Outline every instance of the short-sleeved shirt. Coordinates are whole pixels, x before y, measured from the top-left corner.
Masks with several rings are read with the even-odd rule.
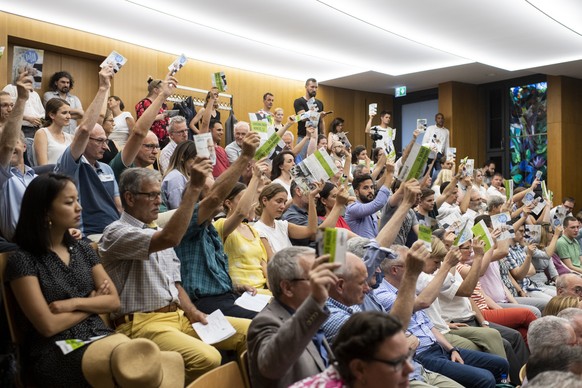
[[[304,226],[308,226],[308,213],[306,210],[302,209],[294,204],[292,204],[282,216],[282,219],[294,224]],[[290,236],[289,238],[291,242],[294,246],[310,246],[311,242],[311,238],[301,239],[292,239]],[[318,226],[322,221],[318,218]]]
[[[105,228],[99,249],[105,268],[115,285],[120,295],[121,307],[119,311],[112,315],[112,319],[134,312],[148,312],[167,306],[172,303],[179,304],[178,293],[175,283],[181,281],[180,270],[180,261],[172,248],[167,249],[149,254],[149,249],[151,238],[158,230],[146,227],[144,223],[124,212],[119,220]]]
[[[69,104],[71,109],[83,109],[80,99],[76,96],[71,94],[72,93],[67,93],[65,99]],[[69,121],[69,125],[63,127],[63,132],[71,134],[74,134],[77,126],[77,121],[71,118]],[[43,100],[45,105],[50,99],[55,98],[61,98],[58,91],[47,91],[43,96]]]
[[[120,152],[110,161],[109,165],[114,173],[115,178],[117,182],[118,182],[123,171],[129,168],[131,168],[136,167],[134,163],[128,166],[125,166],[122,160],[122,152]]]
[[[242,152],[242,148],[235,142],[237,141],[233,141],[225,147],[225,151],[227,155],[228,159],[231,164],[235,162],[241,154]]]
[[[221,238],[212,223],[208,221],[198,226],[199,208],[200,202],[195,207],[190,224],[181,242],[175,249],[181,263],[181,270],[182,284],[192,301],[203,297],[220,295],[233,291],[233,286],[228,271],[228,258],[225,253]]]
[[[521,266],[524,263],[526,256],[525,248],[519,244],[510,246],[508,256],[504,259],[510,271]],[[536,286],[528,277],[524,277],[523,279],[518,281],[522,289],[528,291],[539,290]]]
[[[100,263],[95,251],[85,242],[79,241],[69,245],[70,260],[68,266],[53,252],[37,256],[23,250],[19,250],[9,258],[6,271],[7,280],[10,281],[29,276],[37,278],[42,294],[47,304],[57,301],[75,298],[85,298],[96,288],[93,280],[92,271],[94,267]],[[111,334],[112,330],[106,327],[99,315],[91,314],[85,319],[50,337],[44,337],[35,330],[30,330],[25,339],[24,347],[27,361],[36,377],[50,378],[52,381],[44,381],[44,386],[81,386],[83,380],[81,370],[81,358],[86,346],[64,356],[55,341],[70,339],[76,339],[87,340],[91,337]],[[61,368],[67,369],[62,373],[47,373],[51,370],[57,371]]]
[[[167,173],[168,165],[169,167],[170,160],[174,152],[177,147],[177,143],[172,140],[170,140],[170,141],[161,151],[159,157],[159,166],[161,170],[163,173]]]
[[[296,115],[300,110],[308,111],[309,109],[307,104],[307,100],[303,97],[298,97],[294,102],[294,108]],[[297,137],[306,137],[306,132],[305,121],[298,121]],[[318,109],[318,112],[324,112],[324,107],[323,102],[315,98],[315,103]],[[321,124],[321,119],[320,122]]]
[[[570,259],[572,263],[575,267],[581,268],[580,257],[580,246],[575,239],[571,239],[564,235],[562,235],[558,240],[556,246],[556,251],[560,259]]]
[[[63,154],[55,167],[55,171],[71,176],[75,180],[79,194],[79,198],[82,208],[82,230],[85,235],[101,234],[106,226],[119,219],[119,214],[113,198],[119,197],[119,189],[113,171],[109,165],[97,161],[95,166],[91,166],[83,155],[79,160],[74,160],[69,146]]]
[[[182,201],[182,196],[188,180],[179,170],[175,169],[167,174],[164,178],[161,185],[161,189],[165,204],[168,210],[177,209]]]
[[[36,176],[35,171],[31,168],[25,165],[25,172],[23,175],[18,168],[6,166],[7,167],[0,167],[0,234],[6,239],[10,241],[12,238],[17,225],[20,213],[22,199],[27,187]]]

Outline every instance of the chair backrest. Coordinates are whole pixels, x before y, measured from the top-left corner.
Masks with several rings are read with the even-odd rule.
[[[10,335],[12,342],[16,347],[22,344],[25,337],[25,332],[24,327],[30,327],[27,325],[23,325],[26,319],[16,299],[10,286],[6,280],[5,274],[8,258],[12,253],[0,253],[0,286],[2,293],[2,299],[7,318]]]
[[[212,370],[206,373],[187,386],[187,388],[205,388],[218,387],[241,388],[245,388],[245,386],[241,372],[237,363],[233,361]]]
[[[249,369],[248,356],[248,352],[246,349],[240,356],[239,361],[242,374],[245,384],[246,388],[251,388],[250,376]]]

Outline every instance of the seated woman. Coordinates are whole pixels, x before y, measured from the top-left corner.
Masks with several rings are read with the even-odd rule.
[[[316,207],[318,216],[321,220],[325,220],[330,214],[336,203],[336,199],[341,190],[341,195],[345,195],[347,198],[347,192],[342,185],[339,190],[337,186],[330,182],[326,182],[317,199]],[[355,237],[356,235],[352,233],[350,228],[344,218],[340,215],[335,226],[335,227],[347,229],[353,236],[349,237]]]
[[[259,187],[261,183],[261,178],[267,168],[265,162],[257,162],[253,167],[253,175],[247,188],[243,183],[237,182],[234,187],[224,201],[223,206],[226,213],[226,218],[221,218],[214,222],[214,226],[222,240],[224,246],[224,250],[228,257],[229,265],[229,274],[234,284],[254,287],[260,293],[271,294],[267,289],[266,269],[267,265],[267,253],[257,230],[245,221],[254,217],[255,206],[258,199]]]
[[[69,124],[71,116],[69,103],[65,100],[58,98],[53,98],[47,102],[46,107],[45,119],[43,122],[44,127],[40,128],[35,134],[34,139],[34,150],[36,165],[40,166],[48,164],[55,164],[68,146],[73,142],[73,135],[64,132],[63,128]]]
[[[81,212],[76,187],[71,178],[62,175],[50,174],[37,177],[30,183],[23,197],[21,213],[13,240],[21,249],[9,258],[6,274],[19,305],[35,330],[29,334],[23,347],[24,365],[30,366],[30,373],[39,386],[88,386],[81,367],[84,353],[91,345],[81,347],[65,355],[54,342],[69,339],[88,340],[92,337],[110,335],[113,331],[106,326],[98,314],[116,311],[121,305],[115,286],[105,271],[94,250],[87,243],[73,239],[68,230],[79,226]]]
[[[255,229],[259,231],[261,239],[266,249],[268,258],[271,258],[273,254],[284,248],[292,246],[289,237],[296,239],[314,238],[317,231],[317,216],[315,206],[315,201],[316,195],[320,192],[323,185],[316,185],[316,188],[309,193],[309,202],[308,206],[309,222],[307,226],[298,225],[279,219],[285,210],[285,205],[287,201],[287,190],[280,184],[276,183],[272,183],[263,188],[259,196],[259,207],[260,219],[254,225]]]
[[[353,314],[342,327],[333,345],[333,351],[335,358],[333,364],[321,373],[293,384],[291,388],[325,387],[332,388],[379,387],[388,388],[407,387],[409,375],[413,370],[412,359],[414,351],[409,350],[408,342],[400,322],[391,315],[379,312],[361,312]]]
[[[161,187],[163,201],[168,210],[177,209],[181,202],[184,189],[189,179],[189,174],[190,168],[197,154],[196,147],[193,141],[187,141],[178,145],[175,150],[170,159],[167,171],[163,179]]]

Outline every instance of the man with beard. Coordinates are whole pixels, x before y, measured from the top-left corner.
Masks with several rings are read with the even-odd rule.
[[[309,78],[305,84],[305,95],[296,99],[294,102],[295,113],[299,115],[311,109],[308,102],[313,97],[315,105],[314,109],[320,113],[318,128],[318,133],[324,133],[325,124],[324,123],[324,119],[325,115],[323,102],[315,98],[317,93],[318,85],[317,80],[313,78]],[[306,135],[306,130],[305,121],[299,121],[297,132],[297,142],[299,143]],[[306,146],[301,152],[302,157],[305,158],[307,150]]]
[[[382,187],[378,191],[375,196],[375,187],[373,179],[370,174],[364,174],[357,177],[352,181],[352,185],[357,201],[349,205],[346,210],[345,219],[353,232],[361,237],[374,238],[378,235],[378,213],[388,201],[392,194],[389,187],[394,173],[394,165],[387,165],[386,170],[387,176]]]
[[[43,101],[45,105],[51,98],[60,98],[67,101],[70,106],[70,110],[71,118],[68,126],[63,127],[63,131],[67,133],[74,134],[77,126],[77,120],[81,120],[83,118],[84,114],[83,108],[81,102],[77,96],[71,94],[70,91],[74,85],[74,81],[72,75],[66,71],[61,71],[54,74],[49,81],[49,86],[51,90],[46,92],[43,96]]]

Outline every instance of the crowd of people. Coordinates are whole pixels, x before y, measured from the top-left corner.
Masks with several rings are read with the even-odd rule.
[[[310,77],[305,84],[305,94],[294,101],[295,112],[285,122],[282,108],[273,108],[276,96],[266,92],[257,115],[267,120],[280,141],[265,158],[254,157],[266,140],[245,121],[234,124],[233,142],[225,146],[216,88],[208,92],[204,109],[168,118],[166,102],[179,82],[172,74],[148,81],[147,96],[136,104],[136,121],[118,96],[110,96],[113,67],[105,66],[99,73],[99,88],[86,111],[71,93],[74,78],[65,70],[54,75],[41,107],[26,70],[0,94],[0,250],[11,254],[5,275],[31,328],[23,347],[22,367],[41,386],[89,386],[102,379],[92,366],[106,358],[107,377],[117,386],[131,386],[135,374],[152,386],[183,386],[247,350],[250,381],[253,387],[490,387],[521,384],[520,371],[526,365],[528,387],[550,386],[582,374],[582,282],[580,212],[574,215],[575,199],[567,196],[557,207],[538,177],[529,186],[509,190],[493,162],[472,168],[452,154],[444,114],[437,113],[434,125],[417,129],[400,157],[395,150],[390,111],[380,111],[380,123],[373,127],[374,113],[362,130],[374,136],[374,149],[349,143],[344,120],[335,116],[326,132],[324,103],[316,98],[318,82]],[[345,263],[331,262],[328,255],[316,255],[318,231],[327,228],[347,229]],[[335,168],[327,181],[313,181],[307,191],[295,168],[314,154],[328,156]],[[192,324],[208,324],[208,315],[220,309],[234,330],[234,335],[211,345],[202,341]],[[417,141],[427,149],[426,167],[410,180],[398,179]],[[272,296],[270,303],[259,312],[241,307],[236,300],[243,294]],[[201,157],[192,136],[210,133],[216,157]],[[156,360],[157,369],[145,364],[127,366],[120,354]],[[56,342],[74,339],[84,344],[66,353]],[[297,124],[297,140],[289,130]],[[173,372],[163,378],[160,367]]]

